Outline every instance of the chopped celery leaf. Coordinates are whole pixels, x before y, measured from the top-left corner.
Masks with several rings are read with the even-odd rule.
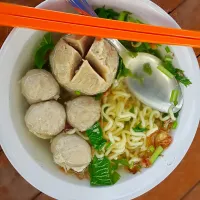
[[[178,122],[176,121],[174,121],[172,127],[172,129],[176,129],[178,125]]]
[[[121,13],[120,11],[120,14],[118,18],[119,21],[128,21],[128,17],[131,13],[126,11],[122,11]]]
[[[160,71],[171,79],[175,76],[163,66],[161,65],[157,67]]]
[[[143,66],[143,70],[146,74],[151,75],[152,75],[152,71],[151,67],[149,63],[145,63]]]
[[[81,92],[79,91],[75,91],[76,96],[77,95],[81,95]]]
[[[178,103],[179,90],[178,92],[178,90],[172,90],[170,100],[170,102],[174,103],[175,107]]]
[[[151,157],[150,158],[150,163],[153,164],[161,154],[164,150],[160,145],[159,147],[157,147],[155,151]]]
[[[104,93],[100,93],[96,95],[95,96],[95,100],[100,100],[102,98],[103,94]]]
[[[132,77],[132,71],[131,73],[130,69],[126,68],[121,57],[120,57],[119,61],[118,72],[117,71],[116,79],[120,79],[122,77],[128,77],[128,76]]]
[[[141,123],[140,123],[134,128],[132,129],[136,132],[144,132],[149,130],[147,128],[143,128],[141,127]]]
[[[120,165],[121,165],[125,166],[130,167],[130,166],[127,159],[119,159],[117,160],[112,160],[113,164],[112,168],[115,170],[117,170],[119,166]]]
[[[95,9],[95,13],[101,18],[110,19],[118,19],[119,15],[120,14],[112,9],[107,9],[104,7],[101,8],[99,8]]]
[[[167,46],[166,45],[165,50],[168,54],[169,53],[171,52],[170,48]]]

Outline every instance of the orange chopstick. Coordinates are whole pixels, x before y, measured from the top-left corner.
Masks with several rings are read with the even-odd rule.
[[[197,47],[200,47],[200,33],[193,31],[185,31],[177,29],[173,29],[161,27],[157,27],[148,25],[141,25],[132,23],[128,23],[91,17],[87,16],[83,16],[71,14],[39,9],[15,5],[10,4],[0,3],[0,15],[1,19],[0,23],[1,25],[17,27],[22,27],[55,32],[68,33],[91,36],[100,37],[114,38],[124,40],[136,41],[156,43],[164,44],[181,45]],[[167,36],[162,32],[167,29]],[[133,29],[134,25],[138,29],[136,30]],[[178,35],[172,33],[174,30]],[[153,32],[149,30],[155,29]],[[121,27],[118,25],[121,24]],[[156,32],[159,30],[159,33]]]
[[[102,27],[114,29],[119,30],[128,30],[138,32],[147,33],[151,33],[155,34],[173,36],[200,39],[200,32],[198,31],[183,30],[181,29],[170,28],[155,26],[144,24],[139,24],[127,22],[123,22],[114,20],[110,20],[98,18],[96,18],[88,16],[83,16],[71,14],[67,14],[62,12],[53,11],[41,9],[28,7],[5,3],[0,3],[0,12],[3,14],[8,14],[21,16],[32,17],[40,19],[46,19],[50,20],[63,22],[74,23],[82,25],[86,25],[98,27]]]

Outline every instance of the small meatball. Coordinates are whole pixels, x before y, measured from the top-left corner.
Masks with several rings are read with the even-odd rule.
[[[78,130],[82,132],[86,130],[94,125],[94,123],[98,121],[100,117],[100,112],[101,108],[100,105],[100,101],[96,101],[93,97],[83,96],[81,96],[71,101],[67,102],[67,114],[68,124],[69,122],[71,126],[78,129]]]
[[[82,57],[86,56],[85,55],[88,51],[94,40],[94,39],[95,38],[86,36],[74,35],[66,35],[63,39],[71,46],[79,52]]]
[[[28,71],[21,81],[21,87],[22,93],[27,100],[29,104],[37,103],[43,101],[45,101],[53,99],[58,99],[58,98],[60,94],[60,88],[58,84],[54,78],[50,73],[45,70],[41,69],[33,69],[29,71]]]
[[[116,75],[119,63],[119,57],[117,52],[115,48],[105,40],[104,39],[100,40],[98,40],[96,39],[92,45],[86,57],[86,58],[89,62],[95,69],[101,77],[105,80],[108,85],[108,87],[110,87]]]
[[[45,139],[49,139],[58,134],[65,128],[66,118],[66,113],[64,108],[62,105],[55,101],[46,101],[48,102],[43,102],[36,104],[31,105],[29,109],[27,111],[25,117],[25,123],[30,132],[31,132],[40,138]]]
[[[54,162],[66,170],[72,169],[77,172],[81,172],[82,171],[88,166],[91,161],[91,148],[87,142],[79,136],[75,134],[71,135],[67,134],[63,132],[57,136],[52,140],[51,147],[51,151],[53,155]]]

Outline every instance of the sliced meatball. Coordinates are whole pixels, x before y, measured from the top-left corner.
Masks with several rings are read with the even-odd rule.
[[[88,166],[91,161],[91,148],[87,142],[79,136],[75,134],[71,135],[67,134],[63,132],[57,136],[52,140],[51,147],[51,151],[53,155],[54,162],[66,170],[72,169],[77,172],[81,172],[82,171]]]
[[[94,125],[94,123],[98,121],[100,117],[100,112],[101,108],[100,105],[100,101],[96,101],[93,97],[83,96],[81,96],[71,101],[67,102],[67,114],[68,124],[69,122],[71,126],[78,129],[78,130],[82,132],[87,130],[89,128]]]
[[[62,37],[59,42],[56,45],[53,51],[51,52],[50,57],[50,63],[52,71],[56,79],[65,89],[70,90],[69,85],[70,81],[71,81],[79,65],[81,64],[82,60],[81,56],[80,55],[74,48],[67,44],[65,40]]]
[[[93,95],[105,92],[111,85],[116,75],[119,62],[119,58],[116,50],[107,41],[103,39],[99,41],[97,40],[93,43],[87,54],[86,59],[87,61],[82,60],[81,56],[82,55],[87,52],[88,47],[91,45],[91,41],[88,37],[74,36],[64,36],[57,44],[54,49],[50,55],[50,64],[54,75],[57,80],[66,90],[70,91],[74,91],[78,90],[83,94],[89,95]],[[81,55],[78,52],[79,51]]]
[[[74,91],[78,91],[77,90],[84,94],[89,95],[93,95],[104,92],[108,89],[109,86],[108,85],[105,81],[105,80],[100,77],[94,70],[90,65],[87,60],[85,60],[78,71],[76,73],[70,84],[70,88]]]
[[[89,62],[101,76],[107,82],[109,86],[111,85],[116,75],[119,63],[119,57],[117,52],[115,48],[105,40],[104,39],[98,40],[96,39],[92,45],[86,57],[86,58]]]
[[[66,121],[66,113],[64,108],[62,105],[55,101],[46,101],[48,102],[43,102],[31,105],[29,109],[27,111],[25,117],[25,123],[29,131],[31,132],[40,138],[45,139],[49,139],[58,134],[64,129]]]
[[[41,69],[33,69],[29,71],[28,71],[21,81],[21,89],[22,93],[27,100],[29,104],[31,104],[35,103],[52,99],[58,99],[58,98],[60,94],[60,88],[58,84],[54,78],[50,73],[45,70]]]
[[[79,52],[82,57],[84,57],[88,51],[94,40],[94,39],[95,38],[86,36],[72,35],[66,35],[63,39],[71,46]]]

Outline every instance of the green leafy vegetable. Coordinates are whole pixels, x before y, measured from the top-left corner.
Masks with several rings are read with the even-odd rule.
[[[167,46],[166,45],[165,50],[168,54],[169,53],[171,52],[170,48]]]
[[[176,121],[174,121],[172,127],[172,129],[176,129],[178,125],[178,122]]]
[[[47,63],[48,59],[48,54],[52,49],[53,51],[54,46],[54,42],[53,44],[51,33],[46,33],[48,34],[45,34],[41,42],[39,47],[36,52],[35,57],[35,64],[37,68],[42,69],[45,64]]]
[[[122,11],[121,13],[120,11],[120,14],[118,18],[119,21],[128,21],[128,17],[131,13],[126,11]]]
[[[153,164],[161,154],[164,150],[160,145],[159,147],[157,147],[155,151],[151,157],[150,158],[150,163]]]
[[[76,96],[77,95],[81,95],[81,92],[79,91],[75,91]]]
[[[121,165],[125,166],[130,167],[130,166],[127,159],[121,159],[117,160],[112,160],[112,161],[114,165],[112,166],[113,170],[117,170],[119,166],[120,165]]]
[[[141,127],[141,123],[140,123],[134,128],[132,129],[136,132],[144,132],[149,130],[147,128],[143,128]]]
[[[101,18],[110,19],[118,19],[119,15],[120,14],[112,9],[107,9],[104,7],[101,8],[99,8],[95,9],[95,13]]]
[[[145,63],[143,66],[143,71],[149,75],[152,75],[152,71],[151,67],[149,63]]]
[[[165,56],[164,58],[164,62],[168,62],[172,64],[173,58],[170,56]]]
[[[171,79],[175,76],[163,66],[161,65],[157,67],[160,71]]]
[[[180,69],[174,67],[172,63],[173,62],[163,62],[163,64],[164,68],[168,70],[172,75],[173,73],[173,75],[176,79],[177,81],[181,83],[187,87],[188,85],[192,84],[190,80],[184,75],[184,71]]]
[[[136,80],[141,84],[143,84],[144,79],[145,78],[141,76],[137,73],[134,73],[134,75],[133,73],[131,77]]]
[[[120,174],[115,171],[114,171],[111,177],[112,179],[112,183],[115,184],[120,178],[121,177]]]
[[[90,180],[90,184],[93,186],[99,186],[112,185],[116,183],[120,178],[120,175],[114,170],[113,169],[110,160],[106,157],[99,159],[95,156],[94,157],[92,161],[89,166]]]
[[[92,146],[97,150],[101,150],[106,143],[106,141],[107,140],[103,139],[103,134],[102,129],[99,123],[100,122],[98,122],[94,124],[90,129],[86,130],[86,133],[89,138],[89,140]]]
[[[130,112],[134,114],[134,108],[133,106],[130,110]]]
[[[116,79],[120,79],[122,77],[126,77],[131,76],[132,78],[132,71],[131,73],[130,69],[126,68],[121,57],[120,56],[119,60],[118,73],[117,71]]]
[[[134,42],[127,41],[121,40],[120,39],[121,44],[125,46],[131,53],[134,53],[143,52],[151,54],[161,59],[162,59],[162,57],[160,53],[157,49],[152,49],[149,43],[145,43],[145,42],[140,45],[136,47],[134,44],[133,46]]]
[[[142,43],[138,42],[127,41],[121,40],[120,42],[129,50],[132,57],[136,57],[138,52],[143,52],[151,54],[157,57],[163,61],[163,63],[161,69],[164,74],[165,71],[167,76],[168,75],[171,77],[175,77],[177,81],[181,83],[187,87],[188,85],[192,84],[190,80],[185,76],[183,71],[173,66],[172,61],[173,58],[170,58],[170,56],[167,56],[163,59],[158,49],[157,48],[153,48],[149,43],[145,42]],[[139,20],[134,18],[130,13],[126,11],[121,11],[123,12],[119,13],[111,9],[107,9],[104,7],[102,8],[97,8],[95,11],[99,17],[108,19],[112,19],[116,20],[118,19],[124,21],[132,22],[137,23],[144,23]],[[166,46],[165,49],[167,53],[171,53],[170,47]],[[125,74],[129,73],[127,70]],[[161,46],[158,43],[157,46]],[[120,71],[122,70],[117,70]],[[117,73],[120,74],[122,73]]]
[[[95,100],[100,100],[102,98],[103,94],[104,93],[100,93],[96,95],[95,96]]]
[[[133,58],[137,57],[138,53],[136,52],[130,52],[129,50],[129,55]]]
[[[172,90],[170,100],[170,102],[174,103],[175,107],[178,103],[179,90],[178,92],[178,90]]]
[[[179,113],[181,111],[179,111],[175,113],[174,114],[174,115],[177,119],[179,115]]]

